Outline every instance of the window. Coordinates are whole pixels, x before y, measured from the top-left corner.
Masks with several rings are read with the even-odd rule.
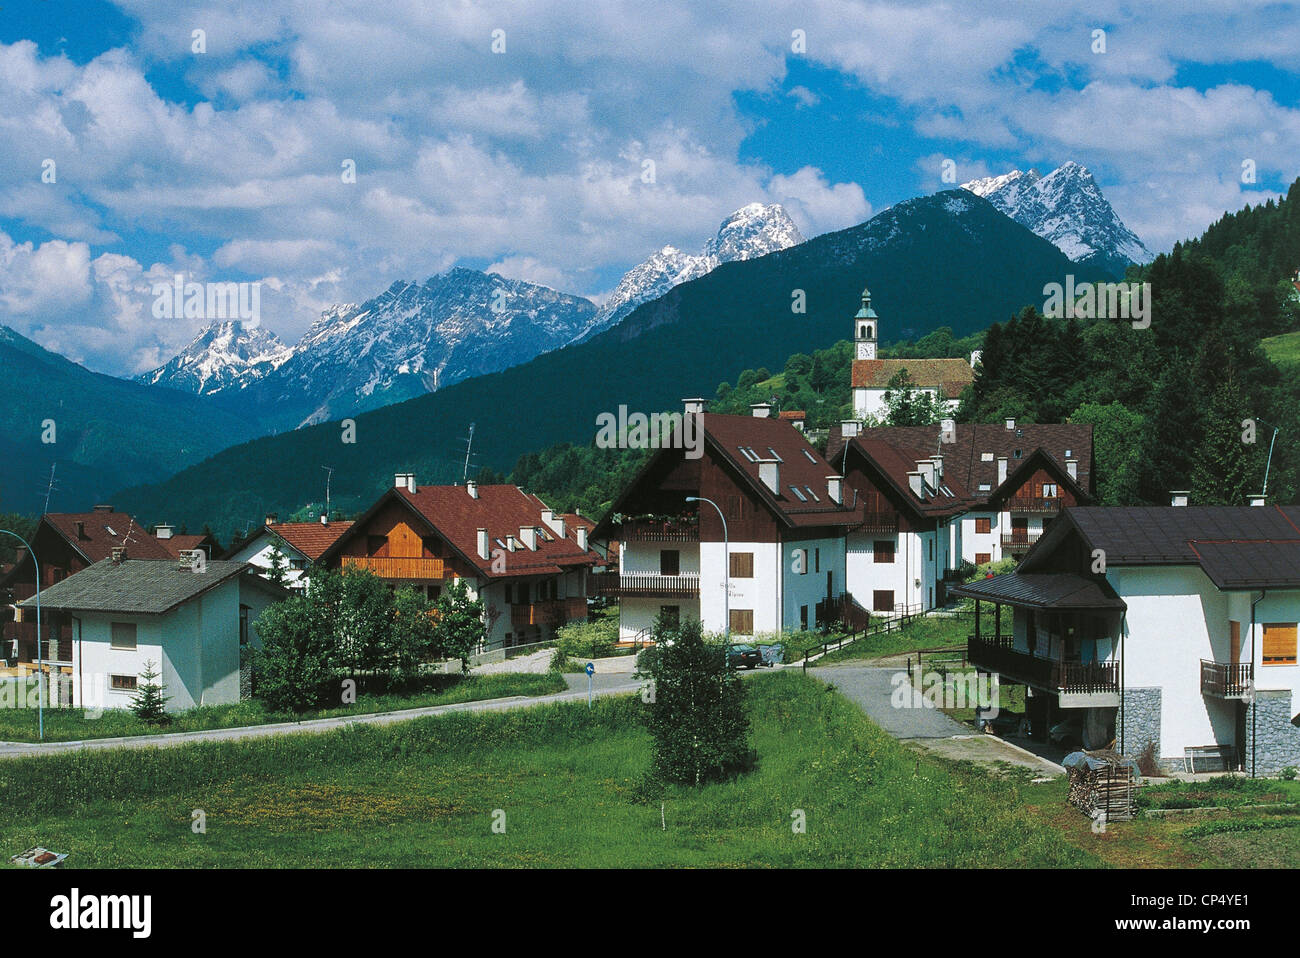
[[[737,495],[727,496],[727,517],[734,519],[743,518],[743,505],[744,501],[742,497]]]
[[[929,550],[928,548],[928,559],[932,561],[934,558],[934,551],[935,543],[933,538],[929,538],[928,541]]]
[[[816,459],[807,449],[801,450],[810,463],[816,464]]]
[[[239,641],[241,647],[246,646],[249,640],[249,627],[250,607],[242,604],[239,607]]]
[[[981,483],[979,486],[979,492],[989,492],[991,489],[991,485],[987,483]]]
[[[135,623],[111,623],[111,649],[135,651],[137,647],[137,627]]]
[[[771,447],[769,445],[768,450],[770,458],[774,459],[779,462],[783,462],[784,461],[780,455]]]
[[[753,610],[731,609],[729,614],[730,622],[730,632],[734,634],[747,635],[753,635]]]
[[[115,674],[111,676],[111,689],[117,691],[135,691],[137,688],[137,676],[119,675]]]
[[[680,575],[680,550],[661,550],[660,557],[660,574],[664,576],[676,576]]]
[[[873,562],[879,564],[888,564],[895,562],[895,543],[891,540],[876,540],[873,544]]]
[[[1267,665],[1297,665],[1297,623],[1265,623],[1264,627],[1262,664]]]
[[[1022,459],[1022,449],[1018,448],[1014,450],[1014,459]]]
[[[890,612],[894,611],[894,594],[893,590],[874,590],[872,607],[873,611],[882,612]]]
[[[816,494],[811,488],[810,486],[806,485],[803,488],[809,497],[814,501],[820,501],[819,497]]]
[[[302,571],[307,568],[307,560],[304,558],[300,558],[296,559],[291,559],[289,565],[292,570]]]
[[[803,492],[797,487],[790,484],[789,488],[794,495],[798,498],[800,502],[806,502],[807,500]]]
[[[516,592],[517,592],[516,599],[517,604],[527,604],[529,601],[529,587],[528,583],[519,583]]]
[[[994,460],[994,456],[992,452],[983,452],[981,455],[981,461],[986,462],[991,462]]]
[[[978,534],[987,534],[991,533],[991,517],[977,517],[975,520],[975,532]]]
[[[1042,486],[1042,497],[1047,498],[1056,498],[1059,494],[1058,485],[1054,483],[1044,483]]]
[[[754,554],[749,552],[742,553],[736,552],[729,555],[729,574],[731,578],[753,578],[754,560]]]
[[[985,565],[991,562],[991,553],[975,553],[975,565]]]
[[[814,571],[820,573],[820,549],[816,548],[814,551],[814,558],[815,566]]]
[[[808,605],[804,605],[800,607],[800,629],[806,631],[808,628]]]

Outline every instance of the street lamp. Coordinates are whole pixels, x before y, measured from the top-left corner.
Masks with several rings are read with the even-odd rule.
[[[33,549],[26,539],[16,533],[6,529],[0,529],[0,533],[8,534],[19,540],[24,545],[31,556],[34,568],[36,608],[36,655],[38,694],[38,738],[43,741],[43,697],[41,683],[43,668],[41,648],[40,574],[40,568]]]
[[[717,512],[721,521],[724,535],[724,616],[724,667],[729,667],[729,639],[730,633],[729,610],[729,542],[726,521],[722,511],[713,500],[702,497],[686,497],[686,502],[705,502],[711,505]]]

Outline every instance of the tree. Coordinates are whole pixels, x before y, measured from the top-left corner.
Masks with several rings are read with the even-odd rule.
[[[468,672],[467,658],[485,641],[486,633],[483,621],[483,604],[479,599],[470,599],[466,584],[462,581],[457,581],[442,592],[437,601],[436,625],[434,629],[436,654],[441,658],[461,658],[462,671]]]
[[[887,385],[883,398],[886,409],[886,424],[892,426],[910,426],[936,424],[948,415],[947,406],[936,394],[916,387],[905,367],[896,372]]]
[[[165,709],[166,702],[172,697],[163,695],[163,686],[157,681],[161,675],[155,670],[153,661],[146,661],[141,677],[143,681],[139,685],[131,701],[131,708],[136,717],[150,725],[163,725],[170,721]]]
[[[265,577],[277,585],[284,587],[288,585],[288,564],[284,553],[280,550],[278,542],[273,542],[268,559],[269,565]]]
[[[723,777],[745,764],[749,756],[749,721],[745,708],[745,688],[737,672],[727,666],[725,645],[705,643],[700,622],[691,619],[678,624],[662,616],[654,624],[655,644],[643,653],[638,674],[651,679],[654,692],[650,702],[649,727],[653,739],[654,773],[661,781],[693,785]]]
[[[393,598],[393,621],[385,656],[385,662],[391,675],[399,681],[409,681],[418,677],[420,665],[434,654],[437,641],[435,618],[429,602],[419,593],[408,587],[397,591]]]
[[[1204,505],[1244,505],[1250,493],[1260,491],[1264,469],[1262,453],[1272,435],[1271,429],[1257,423],[1254,444],[1243,442],[1243,420],[1248,418],[1248,404],[1232,371],[1211,397],[1206,413],[1205,433],[1192,466],[1190,488],[1193,503]]]
[[[1093,470],[1098,503],[1107,506],[1140,505],[1139,486],[1142,448],[1135,438],[1143,435],[1144,419],[1117,401],[1104,405],[1097,403],[1082,403],[1068,418],[1069,423],[1093,426]]]
[[[333,674],[330,665],[330,656],[333,649],[333,625],[328,604],[314,588],[310,594],[294,595],[265,609],[257,619],[256,626],[262,645],[252,652],[258,695],[272,711],[303,711],[321,704],[327,695]]]

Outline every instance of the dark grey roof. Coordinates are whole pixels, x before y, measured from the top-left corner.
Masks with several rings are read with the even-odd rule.
[[[1190,544],[1192,540],[1244,541],[1300,540],[1300,507],[1200,506],[1166,507],[1073,507],[1064,511],[1091,546],[1105,550],[1107,565],[1138,564],[1199,564],[1199,557]]]
[[[1073,573],[1024,573],[1016,571],[957,586],[948,591],[952,595],[992,601],[1027,608],[1048,608],[1060,610],[1125,610],[1127,606],[1103,580],[1096,580]]]
[[[1219,589],[1290,588],[1300,587],[1300,539],[1291,541],[1247,542],[1213,542],[1195,541],[1190,544],[1199,555],[1201,568]]]
[[[110,557],[100,561],[48,588],[40,590],[40,604],[43,609],[75,611],[94,611],[154,615],[163,614],[253,567],[249,563],[217,560],[207,562],[206,571],[199,573],[180,569],[176,559],[127,559],[115,564]],[[22,607],[34,609],[36,604],[34,597],[18,604]]]

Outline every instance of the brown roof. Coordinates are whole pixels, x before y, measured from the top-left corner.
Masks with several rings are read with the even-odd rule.
[[[576,544],[576,528],[567,528],[563,539],[542,521],[541,512],[547,507],[541,499],[512,485],[477,485],[477,498],[470,495],[465,486],[418,486],[414,494],[403,488],[390,488],[353,527],[362,530],[371,515],[394,499],[406,505],[434,531],[445,539],[481,576],[498,578],[519,575],[558,574],[574,567],[604,564],[604,558],[594,549],[581,550]],[[541,527],[536,550],[531,550],[519,540],[521,528]],[[489,537],[489,559],[479,557],[476,531],[485,527]],[[504,548],[506,572],[494,572],[492,555]],[[332,556],[351,535],[345,533],[326,552]],[[516,551],[508,551],[508,536],[516,537]]]
[[[805,420],[807,418],[805,410],[787,410],[779,412],[778,418],[782,420],[793,421]]]
[[[865,454],[913,510],[919,515],[944,517],[965,511],[969,508],[970,496],[958,478],[949,475],[946,465],[942,476],[925,500],[919,500],[911,490],[907,473],[917,471],[917,460],[927,458],[916,450],[909,450],[883,439],[859,437],[853,440],[853,448],[860,454]]]
[[[890,359],[856,360],[852,363],[851,384],[853,388],[886,388],[893,376],[901,370],[906,369],[914,387],[938,387],[946,398],[957,399],[965,387],[973,383],[974,373],[969,363],[964,359],[943,358],[939,359]]]
[[[115,511],[96,511],[87,513],[47,514],[40,520],[55,530],[71,545],[92,563],[111,557],[114,548],[126,545],[129,558],[151,558],[168,559],[174,557],[161,541],[156,539],[129,514]]]
[[[327,524],[318,522],[276,523],[265,528],[279,537],[306,557],[314,562],[354,524],[350,521],[334,521]]]
[[[205,544],[210,542],[210,536],[201,534],[182,534],[159,540],[165,549],[174,557],[179,558],[180,551],[188,551],[199,549]]]
[[[565,513],[561,516],[565,521],[567,526],[581,526],[586,528],[589,533],[596,527],[596,522],[590,518],[577,513]]]

